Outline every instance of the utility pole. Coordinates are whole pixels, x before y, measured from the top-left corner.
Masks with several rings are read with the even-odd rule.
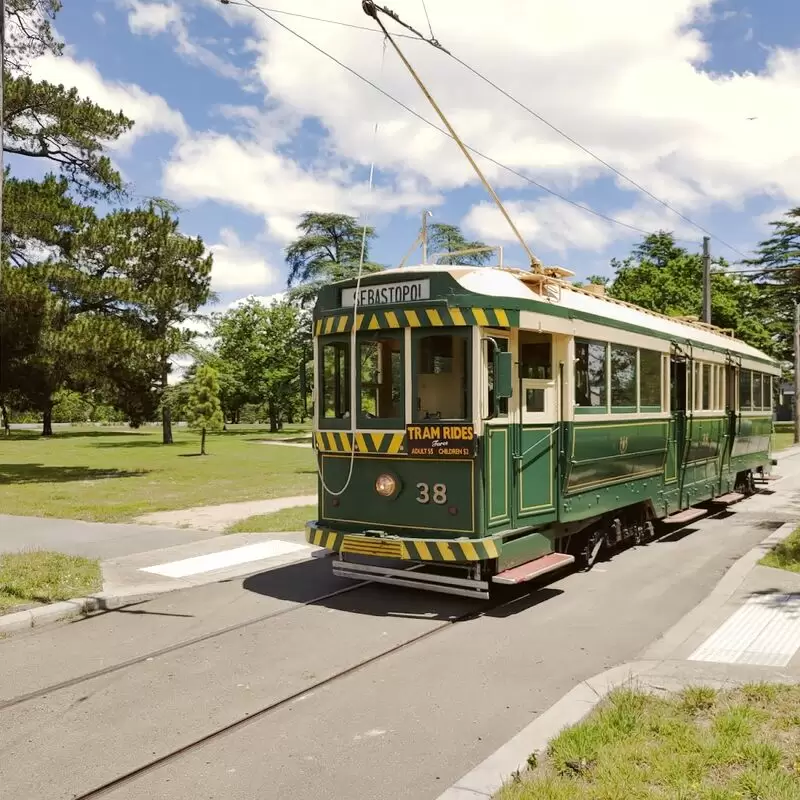
[[[427,219],[431,212],[425,209],[422,214],[421,240],[422,252],[422,264],[427,264]]]
[[[710,240],[709,236],[703,236],[703,296],[702,317],[704,323],[711,324],[711,280],[710,257],[710,252],[709,248]]]
[[[795,300],[794,340],[794,444],[800,443],[800,402],[798,402],[798,386],[800,383],[800,303]]]

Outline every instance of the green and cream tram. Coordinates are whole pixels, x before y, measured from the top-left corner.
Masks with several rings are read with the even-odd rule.
[[[339,282],[322,289],[314,312],[315,408],[314,440],[320,474],[318,519],[307,524],[307,541],[333,551],[335,574],[467,595],[488,596],[492,583],[518,583],[574,562],[589,567],[604,547],[651,538],[657,520],[686,521],[705,512],[699,504],[730,503],[753,491],[755,474],[769,472],[773,381],[780,375],[779,365],[765,354],[711,326],[652,313],[562,280],[557,269],[542,273],[504,268],[422,265],[363,276],[356,296],[356,280]]]

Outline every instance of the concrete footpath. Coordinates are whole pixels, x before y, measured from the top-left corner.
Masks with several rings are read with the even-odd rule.
[[[263,572],[314,558],[329,556],[329,551],[307,544],[303,532],[229,534],[220,536],[209,533],[179,537],[185,532],[166,529],[154,529],[150,532],[143,526],[113,526],[128,527],[138,530],[138,550],[133,543],[129,548],[115,549],[123,554],[100,560],[104,586],[101,592],[88,596],[0,615],[0,634],[6,634],[66,619],[95,611],[114,609],[151,599],[164,593]],[[103,546],[102,541],[72,539],[58,540],[54,526],[52,549],[94,557]],[[154,543],[156,539],[173,545],[142,550],[142,543]],[[91,529],[92,523],[78,523]]]
[[[733,565],[706,599],[642,653],[640,659],[610,669],[580,683],[493,754],[440,795],[438,800],[473,800],[492,797],[515,772],[525,773],[529,755],[543,753],[552,739],[565,728],[581,721],[614,688],[625,686],[659,693],[674,692],[688,685],[704,685],[720,688],[751,682],[800,682],[800,574],[757,565],[762,556],[797,527],[796,521],[783,525]]]

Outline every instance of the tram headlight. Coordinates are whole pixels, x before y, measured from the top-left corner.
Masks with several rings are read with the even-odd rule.
[[[385,473],[378,476],[375,482],[375,489],[378,494],[384,497],[390,497],[396,493],[398,486],[397,480],[390,474]]]

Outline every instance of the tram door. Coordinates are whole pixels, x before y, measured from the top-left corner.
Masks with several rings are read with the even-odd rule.
[[[514,527],[525,527],[544,523],[556,518],[557,499],[557,473],[559,446],[559,394],[555,352],[559,341],[551,333],[520,330],[518,338],[518,379],[516,383],[516,422],[512,443],[511,464],[512,490],[512,520]]]
[[[496,415],[486,421],[486,514],[489,527],[522,528],[548,522],[556,516],[556,478],[559,428],[558,421],[558,394],[554,370],[553,342],[550,333],[520,331],[516,341],[510,340],[508,332],[487,331],[486,336],[491,338],[486,363],[489,373],[488,409],[493,409],[491,354],[494,346],[504,351],[515,348],[514,394],[510,400],[499,400]]]

